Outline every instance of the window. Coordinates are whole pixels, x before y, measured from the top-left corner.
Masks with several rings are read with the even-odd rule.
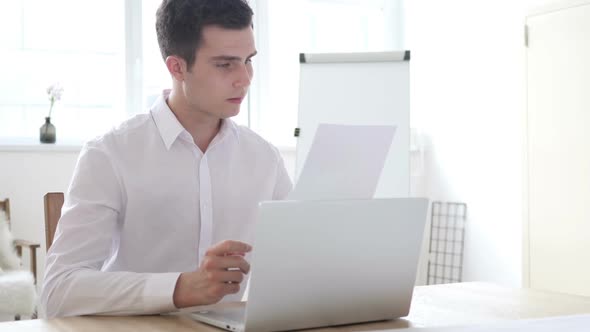
[[[55,105],[52,114],[52,121],[57,127],[58,140],[69,139],[87,139],[104,131],[127,116],[124,109],[125,83],[125,53],[124,26],[124,3],[119,0],[103,0],[99,2],[88,0],[13,0],[0,3],[0,71],[2,75],[0,82],[0,137],[39,137],[39,130],[49,110],[49,102],[46,91],[47,87],[54,82],[60,82],[64,88],[62,100]]]
[[[143,59],[143,107],[149,107],[161,94],[163,89],[171,89],[171,79],[160,53],[155,30],[156,14],[157,9],[162,0],[144,0],[142,3],[142,19],[143,49],[142,53]]]
[[[131,115],[146,111],[165,88],[171,88],[171,80],[160,55],[155,32],[155,14],[161,0],[13,0],[0,3],[0,73],[0,138],[15,137],[37,138],[49,108],[46,89],[51,83],[60,82],[64,88],[64,95],[52,113],[52,121],[57,129],[58,141],[69,140],[83,141],[102,133]],[[403,49],[403,8],[401,0],[249,0],[255,12],[254,27],[259,54],[254,59],[254,78],[247,102],[243,104],[241,114],[233,120],[240,124],[248,125],[277,146],[294,147],[293,129],[297,126],[299,53],[384,51]]]

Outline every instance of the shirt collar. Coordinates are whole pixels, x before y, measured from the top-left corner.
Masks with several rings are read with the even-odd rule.
[[[162,94],[153,105],[151,109],[151,114],[158,130],[167,150],[169,150],[172,144],[180,137],[193,142],[191,136],[178,120],[166,102],[170,93],[170,90],[164,90]],[[233,134],[237,141],[239,142],[239,131],[236,124],[231,119],[222,119],[221,127],[219,132],[212,142],[218,141],[218,142],[225,138],[229,134]]]
[[[233,135],[238,143],[239,143],[239,131],[237,125],[230,119],[222,119],[221,126],[218,134],[216,135],[218,136],[220,141],[228,135]]]

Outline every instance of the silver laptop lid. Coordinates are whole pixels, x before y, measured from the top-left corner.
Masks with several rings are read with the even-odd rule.
[[[395,318],[408,315],[426,217],[428,200],[420,198],[329,201],[278,201],[261,203],[252,258],[252,267],[246,317],[246,331],[277,331],[354,323]]]

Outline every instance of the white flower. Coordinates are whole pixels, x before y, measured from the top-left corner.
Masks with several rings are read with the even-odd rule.
[[[54,83],[47,88],[47,92],[51,103],[48,117],[51,117],[51,113],[55,102],[60,100],[64,89],[63,88],[59,83]]]
[[[49,96],[49,98],[52,102],[60,100],[64,89],[63,88],[59,83],[54,83],[47,88],[47,92]]]

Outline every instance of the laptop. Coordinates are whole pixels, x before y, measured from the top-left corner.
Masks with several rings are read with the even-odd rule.
[[[396,198],[386,199],[324,201],[280,201],[264,202],[260,204],[252,255],[248,298],[246,302],[213,305],[189,314],[195,319],[230,331],[247,332],[279,331],[320,327],[393,319],[406,316],[409,312],[425,224],[428,201],[422,198]]]

